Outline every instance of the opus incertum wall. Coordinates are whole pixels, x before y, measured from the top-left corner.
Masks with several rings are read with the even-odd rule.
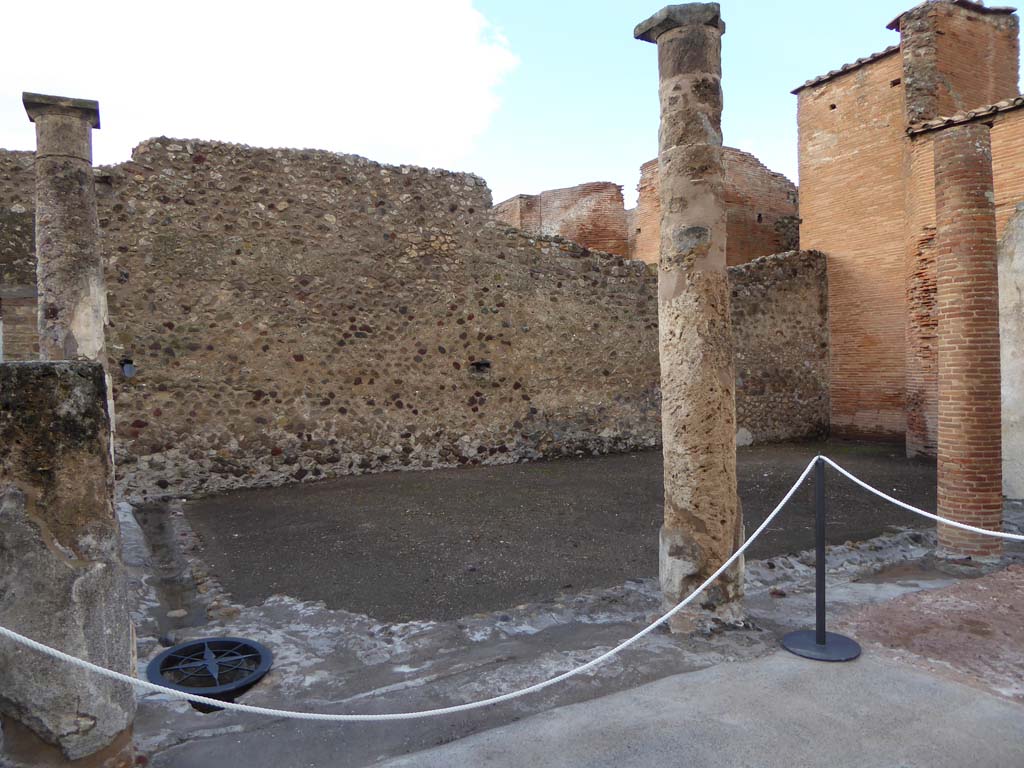
[[[489,190],[478,176],[379,164],[354,156],[312,151],[259,149],[207,142],[157,139],[140,144],[129,162],[96,171],[102,250],[107,263],[110,325],[106,336],[117,409],[116,455],[118,485],[133,499],[186,495],[391,469],[419,469],[637,449],[661,445],[655,277],[645,264],[594,251],[561,239],[532,236],[491,222]],[[823,258],[793,253],[751,263],[732,273],[737,345],[737,406],[744,443],[820,434],[827,429],[827,340]],[[34,173],[30,154],[0,152],[0,239],[13,233],[7,221],[32,229]],[[5,290],[35,271],[30,240],[0,255]],[[131,380],[119,374],[125,358],[139,369]],[[36,357],[23,342],[7,359]],[[34,325],[34,307],[23,314]]]

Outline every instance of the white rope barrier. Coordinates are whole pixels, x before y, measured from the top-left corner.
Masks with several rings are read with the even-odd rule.
[[[824,456],[815,457],[824,461],[854,483],[889,502],[906,510],[947,525],[964,530],[984,535],[1016,541],[1024,541],[1024,535],[1016,534],[977,527],[948,519],[915,507],[892,497],[858,478],[829,458]]]
[[[684,608],[730,567],[767,528],[801,485],[817,461],[821,459],[861,487],[902,508],[940,522],[977,533],[1022,541],[1024,536],[988,530],[945,519],[897,500],[857,478],[827,457],[818,456],[810,462],[780,502],[746,541],[706,580],[677,605],[636,634],[591,660],[564,673],[527,687],[478,701],[423,711],[374,714],[337,714],[275,709],[222,701],[169,688],[97,665],[45,645],[0,625],[0,635],[31,649],[91,672],[147,691],[222,709],[282,718],[334,722],[357,722],[405,720],[441,716],[493,705],[533,693],[588,671],[619,653],[650,633]]]
[[[114,680],[133,685],[141,689],[224,709],[283,718],[337,722],[387,721],[423,718],[456,713],[496,704],[533,693],[592,669],[625,649],[650,633],[689,604],[734,563],[771,523],[803,482],[814,465],[813,459],[784,497],[749,539],[704,582],[672,609],[636,634],[588,662],[552,678],[518,690],[474,702],[417,712],[373,714],[340,714],[305,712],[267,708],[222,701],[178,691],[108,669],[49,647],[1,626],[0,635],[47,655]]]

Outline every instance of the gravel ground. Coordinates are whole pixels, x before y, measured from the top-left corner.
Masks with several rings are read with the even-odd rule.
[[[463,469],[365,475],[270,489],[240,491],[188,502],[184,512],[203,544],[202,556],[213,574],[240,604],[257,605],[273,594],[325,602],[329,608],[367,614],[379,620],[448,619],[556,597],[566,591],[618,585],[627,580],[657,575],[657,536],[662,514],[662,462],[660,451]],[[935,464],[903,457],[900,446],[831,442],[746,447],[738,451],[739,487],[748,533],[761,522],[815,453],[825,453],[858,475],[899,498],[927,509],[935,507]],[[878,501],[829,470],[829,542],[868,539],[894,526],[931,524]],[[789,553],[813,547],[812,485],[808,481],[782,516],[747,553],[754,559]]]

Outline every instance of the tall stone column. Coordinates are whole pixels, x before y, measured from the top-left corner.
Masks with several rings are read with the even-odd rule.
[[[937,133],[934,140],[937,247],[938,382],[938,515],[978,527],[1002,529],[1002,488],[999,305],[994,202],[989,127],[978,122],[947,128]],[[994,557],[1002,552],[1001,540],[939,524],[939,549],[953,556]]]
[[[726,214],[723,198],[721,111],[721,37],[725,30],[718,3],[694,3],[666,7],[635,28],[635,38],[658,44],[661,106],[659,168],[660,192],[659,328],[665,497],[664,521],[660,536],[660,583],[667,603],[675,603],[687,595],[728,558],[744,538],[737,492],[735,448],[735,377],[729,289],[726,268]],[[742,569],[740,565],[722,576],[700,599],[700,605],[728,617],[738,612],[742,591]]]
[[[103,266],[99,246],[99,231],[95,187],[92,168],[91,131],[99,126],[98,102],[93,101],[24,93],[23,102],[29,117],[36,124],[36,241],[39,345],[41,360],[90,359],[106,364],[104,329],[107,318],[107,301]]]

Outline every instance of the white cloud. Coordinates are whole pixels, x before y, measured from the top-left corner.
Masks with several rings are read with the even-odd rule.
[[[127,159],[132,146],[150,136],[215,139],[265,146],[310,147],[362,154],[376,160],[458,168],[500,105],[494,89],[519,62],[504,39],[467,0],[392,0],[386,3],[344,1],[232,2],[185,0],[173,3],[44,0],[5,8],[5,29],[22,31],[8,36],[0,52],[0,71],[5,73],[0,91],[0,147],[32,149],[34,136],[20,103],[21,90],[100,100],[102,129],[93,136],[96,163],[112,163]]]

